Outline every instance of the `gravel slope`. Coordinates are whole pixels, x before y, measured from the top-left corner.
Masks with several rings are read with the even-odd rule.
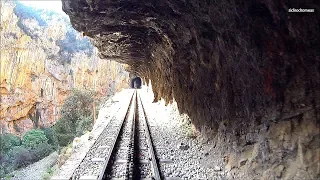
[[[30,165],[25,168],[20,169],[22,170],[16,171],[15,172],[15,177],[11,178],[11,180],[42,180],[42,175],[44,175],[47,171],[47,169],[51,167],[56,161],[58,157],[58,153],[57,152],[53,152],[53,153],[39,161]]]

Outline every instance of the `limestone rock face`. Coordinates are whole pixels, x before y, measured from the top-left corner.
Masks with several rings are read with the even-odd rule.
[[[74,28],[93,38],[93,43],[99,49],[101,57],[107,59],[113,58],[120,62],[128,64],[130,70],[145,78],[145,81],[151,80],[156,101],[163,97],[167,102],[176,99],[180,111],[189,114],[196,127],[216,142],[216,151],[226,155],[226,165],[229,177],[249,179],[275,177],[292,179],[295,173],[308,174],[308,179],[319,177],[319,163],[308,158],[319,154],[318,146],[311,150],[309,146],[312,140],[319,144],[319,137],[320,74],[320,41],[319,6],[313,1],[272,1],[268,0],[250,1],[161,0],[128,0],[124,1],[104,0],[65,0],[62,8],[69,16]],[[315,13],[288,13],[288,8],[315,8]]]
[[[48,127],[54,124],[58,120],[60,110],[64,101],[70,94],[73,88],[82,89],[88,89],[98,92],[97,98],[113,93],[128,85],[129,74],[125,71],[124,66],[114,61],[104,60],[100,59],[97,55],[97,51],[83,42],[84,41],[90,44],[89,40],[81,36],[73,39],[73,44],[69,42],[72,37],[81,34],[71,33],[70,25],[58,15],[48,15],[45,13],[40,14],[50,20],[42,20],[48,24],[54,23],[51,25],[41,25],[40,20],[34,17],[27,17],[31,14],[20,14],[22,10],[27,8],[13,2],[7,2],[1,1],[1,47],[0,52],[1,56],[0,69],[0,133],[12,133],[22,135],[26,131],[35,127]],[[74,47],[73,46],[82,46],[86,45],[84,49]],[[93,49],[91,54],[85,50]]]

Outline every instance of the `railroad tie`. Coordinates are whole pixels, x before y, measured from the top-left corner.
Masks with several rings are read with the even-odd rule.
[[[115,139],[115,137],[107,136],[109,137],[105,137],[105,139]]]
[[[142,148],[138,148],[141,150],[148,150],[148,147],[140,147]]]
[[[149,164],[150,162],[150,160],[140,159],[139,162],[141,164]]]
[[[170,159],[160,159],[159,162],[162,163],[172,163],[174,162]]]
[[[98,148],[99,150],[102,149],[106,149],[111,147],[106,145],[104,146],[99,146]]]
[[[98,178],[98,176],[82,176],[78,179],[81,180],[97,180]]]
[[[105,158],[92,158],[91,161],[94,162],[104,162],[105,160]]]
[[[175,177],[167,177],[164,179],[169,180],[181,180],[183,178]]]
[[[123,163],[127,163],[127,160],[123,159],[119,159],[115,161],[117,162],[115,163],[120,163],[118,164]]]
[[[56,177],[52,177],[51,180],[70,180],[70,177],[54,176]]]

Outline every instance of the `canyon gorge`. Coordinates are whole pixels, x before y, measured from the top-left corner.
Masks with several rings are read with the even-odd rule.
[[[73,29],[66,14],[60,14],[47,10],[39,10],[24,5],[18,2],[8,1],[1,1],[1,44],[0,95],[1,99],[0,114],[0,121],[1,133],[12,133],[18,135],[23,135],[27,130],[38,127],[50,127],[59,119],[59,115],[63,102],[71,93],[73,89],[86,90],[91,90],[96,92],[97,107],[100,99],[106,96],[110,96],[121,89],[128,87],[128,81],[129,75],[125,70],[125,66],[113,61],[100,59],[96,48],[92,46],[90,40],[82,34]]]

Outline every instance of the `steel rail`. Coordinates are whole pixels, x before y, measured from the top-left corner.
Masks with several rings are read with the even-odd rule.
[[[149,159],[151,163],[151,164],[153,179],[158,180],[162,180],[159,168],[159,162],[155,154],[155,152],[152,140],[150,133],[150,128],[148,123],[148,119],[143,105],[142,102],[140,95],[139,96],[139,101],[141,105],[141,108],[143,112],[144,116],[143,120],[144,120],[145,127],[145,131],[147,143],[148,145]]]
[[[130,112],[130,108],[131,108],[134,97],[134,94],[135,96],[137,92],[135,90],[131,98],[126,114],[122,121],[120,126],[116,134],[116,139],[112,142],[111,149],[108,154],[106,159],[105,160],[103,167],[98,178],[98,180],[101,180],[106,179],[105,175],[107,175],[106,172],[107,168],[111,162],[111,155],[114,154],[116,142],[118,142],[120,133],[122,130],[123,129],[125,120],[127,120]]]
[[[134,111],[133,112],[133,116],[131,128],[130,141],[128,154],[127,169],[127,179],[133,179],[134,175],[134,160],[135,144],[135,140],[136,136],[135,135],[136,124],[137,102],[137,90],[135,90],[136,93],[134,99],[135,97],[135,100],[133,106]]]

